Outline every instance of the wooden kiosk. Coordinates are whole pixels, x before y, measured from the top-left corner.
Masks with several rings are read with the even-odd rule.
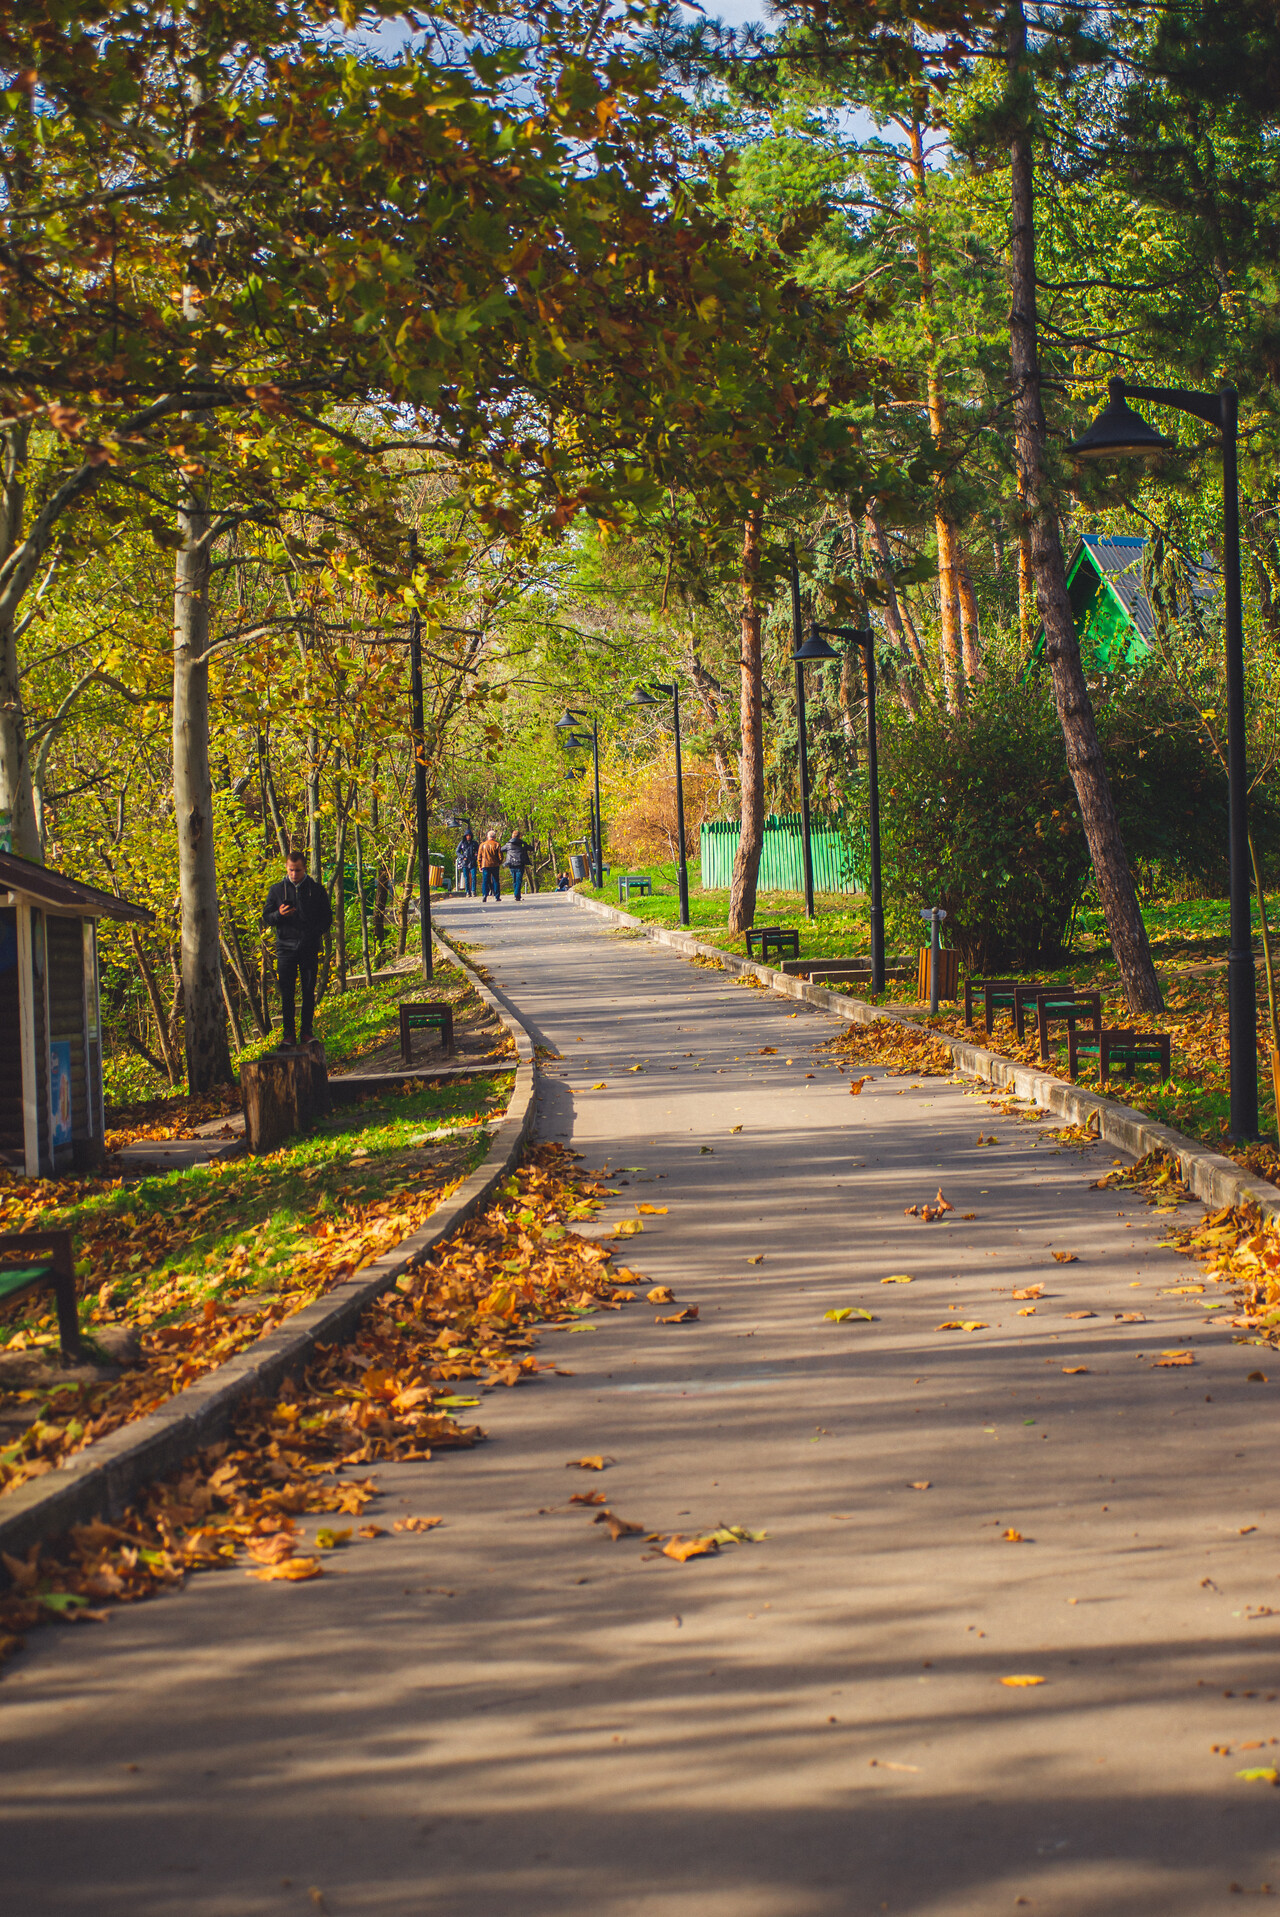
[[[153,919],[147,909],[0,849],[0,1161],[33,1177],[89,1168],[103,1157],[102,1051],[96,926],[100,917],[142,923]]]

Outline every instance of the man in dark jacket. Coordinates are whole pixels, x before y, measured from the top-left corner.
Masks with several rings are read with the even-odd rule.
[[[466,897],[474,897],[475,893],[478,852],[478,843],[468,823],[455,849],[456,866],[458,875],[464,886]]]
[[[514,898],[516,902],[520,901],[525,874],[531,863],[529,847],[517,827],[504,850],[505,862],[512,875]]]
[[[287,856],[286,877],[271,889],[263,909],[262,923],[274,931],[278,977],[281,993],[284,1044],[292,1046],[298,1043],[295,1022],[295,991],[300,978],[302,987],[301,1040],[304,1044],[312,1039],[319,950],[333,919],[328,891],[307,874],[304,853],[292,848]]]

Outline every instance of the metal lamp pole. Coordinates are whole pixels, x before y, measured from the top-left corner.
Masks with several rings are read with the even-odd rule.
[[[795,543],[792,539],[790,546],[791,597],[800,780],[804,895],[806,917],[812,921],[815,917],[814,883],[811,837],[811,812],[808,764],[803,641],[798,566]],[[826,648],[822,657],[838,657],[831,648]]]
[[[679,693],[678,682],[668,683],[653,681],[656,690],[673,701],[676,804],[677,809],[679,922],[682,927],[690,926],[685,816],[683,794]],[[659,702],[643,687],[638,687],[630,702],[635,707],[655,707]]]
[[[421,617],[415,605],[411,613],[409,633],[411,669],[412,734],[414,750],[416,831],[417,842],[422,974],[425,981],[433,978],[433,962],[430,906],[429,833],[426,776],[424,703],[421,636]],[[410,537],[410,566],[416,571],[418,555],[418,537],[415,530]]]
[[[602,887],[602,838],[600,804],[600,784],[598,718],[591,714],[591,740],[578,736],[576,729],[588,716],[583,710],[568,708],[554,728],[566,735],[565,743],[571,747],[591,744],[593,753],[594,781],[594,812],[592,830],[592,850],[593,882],[597,890]]]
[[[862,651],[867,693],[870,888],[871,982],[873,994],[883,991],[885,984],[885,964],[881,874],[874,634],[871,629],[839,627],[819,627],[815,622],[810,625],[808,639],[794,654],[799,670],[803,661],[832,659],[840,657],[823,639],[825,633],[855,641]],[[802,733],[802,791],[807,781],[807,766],[804,762]]]
[[[1258,1137],[1256,981],[1252,943],[1250,854],[1248,844],[1246,736],[1237,462],[1238,444],[1238,393],[1229,386],[1216,393],[1133,385],[1115,377],[1109,381],[1109,403],[1097,419],[1069,448],[1076,457],[1093,459],[1124,456],[1153,457],[1175,443],[1157,432],[1125,402],[1130,398],[1171,406],[1217,427],[1221,435],[1223,472],[1223,571],[1228,734],[1230,921],[1228,977],[1230,1084],[1230,1134],[1235,1141],[1246,1141]]]

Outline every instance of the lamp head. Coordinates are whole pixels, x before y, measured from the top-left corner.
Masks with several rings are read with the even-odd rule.
[[[793,660],[800,662],[820,662],[838,659],[841,655],[823,638],[816,622],[811,622],[807,636],[804,641],[793,653]]]
[[[1082,459],[1100,459],[1124,457],[1154,458],[1171,449],[1175,442],[1155,431],[1124,399],[1124,382],[1118,378],[1110,380],[1108,404],[1093,423],[1068,447],[1073,456]]]
[[[657,706],[660,702],[642,685],[636,688],[629,702],[631,706],[643,708],[651,708]]]
[[[555,722],[554,730],[564,732],[570,732],[574,730],[584,715],[576,709],[566,709],[561,718]]]

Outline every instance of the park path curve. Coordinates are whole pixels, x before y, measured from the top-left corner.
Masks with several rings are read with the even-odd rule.
[[[1195,1280],[1140,1200],[1090,1189],[1114,1153],[1068,1148],[959,1083],[871,1075],[856,1099],[823,1044],[846,1027],[581,916],[563,898],[444,905],[439,915],[546,1049],[538,1127],[611,1172],[608,1228],[654,1204],[615,1256],[701,1310],[697,1324],[664,1326],[643,1303],[542,1342],[568,1375],[484,1402],[492,1444],[425,1466],[380,1467],[388,1509],[444,1514],[437,1531],[393,1536],[343,1558],[339,1575],[294,1588],[212,1577],[91,1631],[40,1633],[0,1688],[5,1876],[15,1911],[73,1917],[248,1917],[327,1910],[335,1917],[714,1917],[979,1917],[1015,1907],[1066,1917],[1209,1917],[1280,1877],[1275,1795],[1236,1771],[1272,1766],[1280,1746],[1276,1520],[1267,1503],[1276,1387],[1247,1381],[1258,1360],[1177,1287]],[[652,1530],[702,1532],[722,1520],[769,1534],[683,1566],[608,1533],[566,1498],[585,1484]],[[955,1210],[933,1225],[903,1214],[942,1188]],[[603,1476],[565,1472],[585,1452],[616,1459]],[[1193,1366],[1154,1368],[1166,1347],[1192,1352]],[[1029,1317],[1011,1291],[1044,1285]]]

